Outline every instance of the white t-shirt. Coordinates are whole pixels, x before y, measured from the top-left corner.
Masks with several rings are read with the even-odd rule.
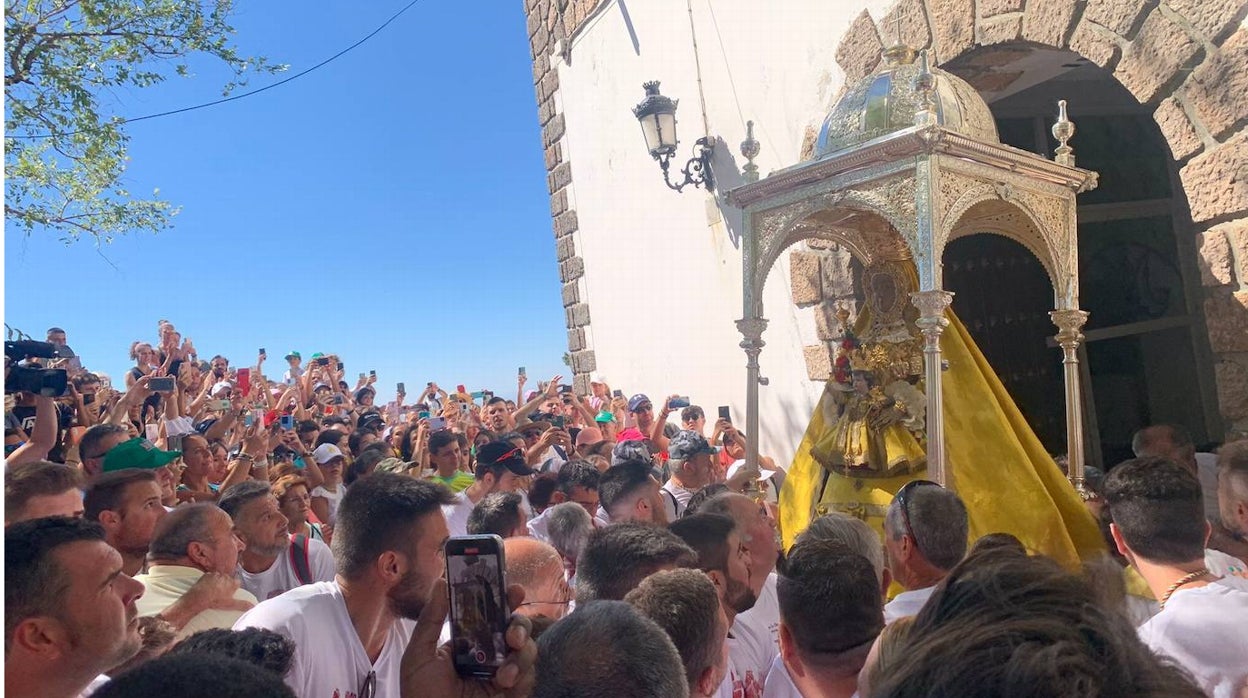
[[[924,588],[900,593],[884,606],[884,620],[887,625],[901,618],[916,615],[928,601],[936,586]]]
[[[467,497],[466,490],[456,494],[454,503],[442,506],[442,511],[446,519],[450,536],[462,536],[467,535],[466,527],[468,519],[476,504]]]
[[[732,633],[737,639],[739,666],[751,661],[754,666],[761,666],[760,681],[765,678],[774,658],[779,656],[779,635],[780,615],[777,591],[778,576],[774,572],[769,574],[752,608],[738,615],[734,622]]]
[[[667,521],[671,522],[676,521],[685,510],[695,491],[683,487],[677,484],[673,479],[669,479],[662,487],[660,495],[667,513]]]
[[[370,671],[376,673],[375,698],[400,698],[400,667],[402,657],[416,625],[415,621],[402,619],[393,623],[376,662],[370,661],[348,613],[341,590],[336,582],[324,582],[304,586],[261,603],[241,617],[234,626],[235,630],[253,627],[270,629],[294,641],[296,646],[292,667],[285,680],[299,698],[327,698],[359,695]]]
[[[302,585],[291,561],[291,549],[284,550],[268,569],[257,573],[249,573],[239,564],[237,572],[241,587],[263,602]],[[329,547],[319,540],[308,539],[308,548],[309,570],[313,578],[312,582],[332,582],[335,577],[335,563]],[[292,540],[291,547],[295,545]]]
[[[339,505],[345,493],[346,485],[339,483],[336,493],[331,491],[322,486],[318,486],[311,491],[310,497],[321,497],[326,499],[328,504],[328,522],[322,522],[331,525],[336,525],[336,518]]]
[[[1248,686],[1248,592],[1216,582],[1200,587],[1180,589],[1172,594],[1164,609],[1137,629],[1141,640],[1153,650],[1170,656],[1191,673],[1204,691],[1214,698],[1231,698]]]
[[[1197,475],[1201,484],[1204,510],[1206,518],[1210,521],[1217,523],[1221,521],[1217,495],[1217,489],[1218,483],[1216,454],[1199,452],[1194,454],[1197,467]]]
[[[781,657],[777,656],[774,660],[765,682],[763,698],[804,698],[795,685]]]
[[[1225,585],[1242,590],[1248,591],[1248,566],[1240,559],[1219,551],[1211,549],[1206,549],[1204,558],[1205,566],[1213,575],[1222,578],[1220,582]]]

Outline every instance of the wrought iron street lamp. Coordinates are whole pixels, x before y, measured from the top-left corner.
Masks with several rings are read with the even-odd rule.
[[[710,163],[713,152],[713,145],[708,136],[699,137],[694,146],[694,155],[680,172],[685,176],[682,182],[672,183],[669,174],[670,158],[675,154],[677,145],[675,113],[678,101],[670,99],[659,92],[659,81],[651,81],[642,84],[647,96],[632,110],[641,126],[648,151],[659,163],[667,186],[679,192],[687,185],[704,186],[707,191],[714,191],[714,181]]]

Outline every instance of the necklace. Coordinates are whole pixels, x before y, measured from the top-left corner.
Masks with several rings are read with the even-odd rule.
[[[1179,588],[1208,574],[1210,570],[1203,568],[1182,577],[1168,587],[1161,599],[1159,605],[1162,610],[1170,598]]]

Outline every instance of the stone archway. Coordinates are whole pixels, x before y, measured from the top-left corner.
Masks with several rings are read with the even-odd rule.
[[[1204,295],[1202,302],[1214,362],[1219,408],[1227,428],[1226,439],[1248,437],[1248,28],[1241,26],[1248,14],[1248,0],[918,0],[902,0],[877,24],[865,10],[857,17],[835,53],[849,85],[874,71],[887,36],[890,43],[898,28],[907,44],[929,48],[941,65],[980,47],[1017,42],[1073,51],[1109,72],[1142,104],[1149,106],[1179,168],[1181,184],[1191,210]],[[840,288],[830,289],[822,283],[813,294],[812,281],[826,278],[825,266],[844,269],[843,252],[813,249],[794,253],[792,267],[795,302],[809,304],[852,293],[842,272]],[[812,379],[824,355],[815,346],[806,350]]]

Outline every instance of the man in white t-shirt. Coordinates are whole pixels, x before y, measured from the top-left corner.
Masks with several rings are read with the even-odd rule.
[[[765,687],[764,698],[851,698],[857,691],[857,679],[875,639],[884,628],[882,601],[875,569],[868,559],[835,542],[815,538],[799,539],[790,551],[778,588],[781,617],[781,655],[786,672],[776,668],[770,673]]]
[[[235,628],[260,627],[278,632],[296,642],[296,652],[286,682],[300,698],[356,695],[395,698],[405,695],[492,695],[517,686],[532,686],[535,646],[528,634],[528,621],[515,616],[506,637],[513,651],[493,681],[474,686],[457,676],[448,652],[439,652],[436,645],[449,605],[442,553],[448,530],[438,507],[450,503],[450,491],[435,483],[383,472],[360,480],[348,491],[341,504],[335,538],[338,572],[336,580],[304,586],[260,604],[237,621]],[[514,606],[523,593],[514,588],[508,591]],[[411,681],[405,692],[401,681]]]
[[[884,523],[884,545],[892,578],[906,590],[884,606],[885,623],[917,614],[931,595],[935,587],[965,555],[967,546],[968,522],[966,507],[955,493],[927,480],[914,480],[902,487],[894,497],[887,511]]]
[[[1139,458],[1119,464],[1108,473],[1102,488],[1112,521],[1110,531],[1117,548],[1144,579],[1160,604],[1160,611],[1138,629],[1140,637],[1155,652],[1168,655],[1187,670],[1206,693],[1217,698],[1242,695],[1248,680],[1248,591],[1230,586],[1212,574],[1205,564],[1205,546],[1211,529],[1204,515],[1201,485],[1195,475],[1183,467],[1162,458]]]
[[[750,570],[751,554],[745,542],[746,535],[731,517],[721,514],[699,513],[682,518],[669,525],[669,529],[697,552],[698,557],[697,566],[711,578],[719,594],[722,607],[730,628],[739,615],[753,607],[757,598],[751,585]],[[728,670],[717,694],[724,698],[761,698],[765,675],[770,666],[770,656],[755,655],[734,649],[735,637],[731,631],[728,637]]]
[[[718,449],[711,446],[701,434],[692,430],[682,430],[670,439],[668,448],[671,477],[662,487],[660,492],[669,522],[677,520],[683,513],[689,501],[697,490],[711,482],[714,463],[713,458],[718,454]]]
[[[298,546],[287,531],[288,522],[266,482],[251,480],[233,486],[223,493],[217,504],[233,519],[236,533],[247,546],[239,555],[237,573],[241,586],[261,601],[277,596],[298,586],[315,582],[330,581],[334,579],[334,560],[329,548],[321,541],[299,536]]]
[[[474,483],[443,505],[442,509],[451,536],[466,536],[468,519],[475,505],[487,495],[496,492],[515,492],[519,487],[521,478],[538,472],[527,466],[523,449],[508,441],[493,441],[482,446],[478,449]]]

